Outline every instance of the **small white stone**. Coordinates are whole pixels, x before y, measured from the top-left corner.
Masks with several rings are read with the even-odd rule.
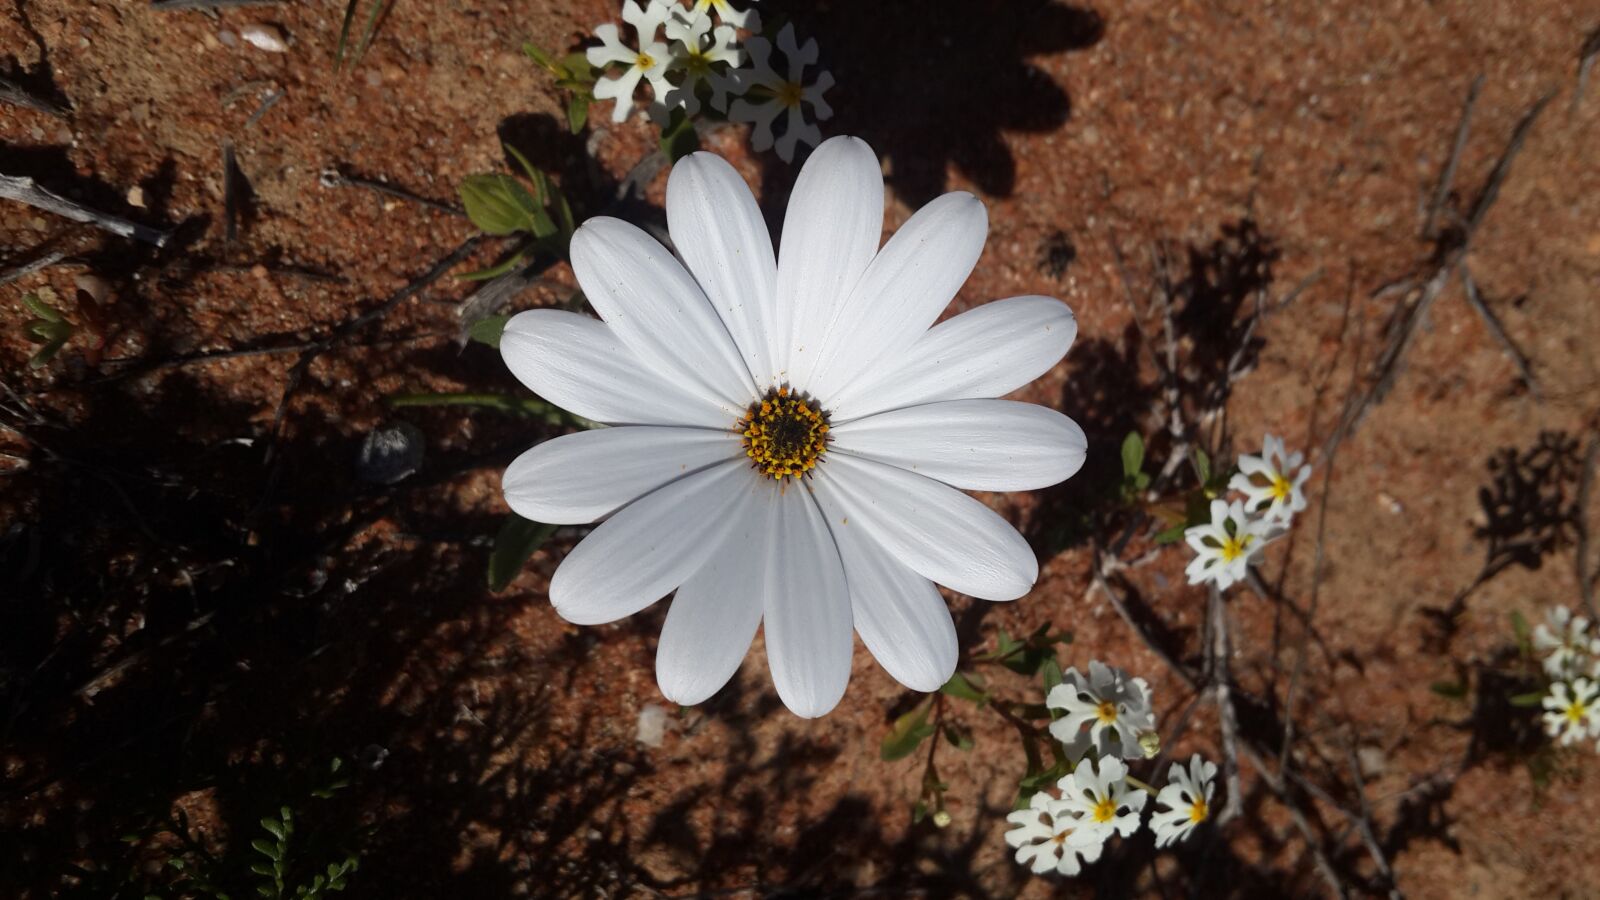
[[[661,747],[664,743],[668,712],[665,708],[656,704],[647,704],[640,711],[637,722],[637,740],[647,746],[655,748]]]
[[[127,193],[126,199],[129,205],[138,208],[146,208],[146,204],[144,194],[142,187],[136,186],[129,189]]]
[[[278,53],[284,53],[288,52],[288,46],[281,31],[275,27],[268,25],[253,24],[242,27],[239,35],[248,43],[264,51]]]

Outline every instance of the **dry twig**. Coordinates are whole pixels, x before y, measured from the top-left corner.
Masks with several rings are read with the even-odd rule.
[[[36,208],[80,222],[88,223],[117,235],[151,244],[158,247],[164,246],[170,236],[170,232],[157,230],[122,218],[91,209],[38,186],[32,178],[0,174],[0,199],[15,200]]]

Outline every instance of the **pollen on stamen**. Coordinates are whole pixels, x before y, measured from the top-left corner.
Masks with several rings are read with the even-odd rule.
[[[827,449],[829,426],[827,414],[812,400],[785,385],[770,389],[763,398],[751,404],[744,416],[737,420],[735,427],[742,437],[746,455],[757,470],[766,476],[779,481],[807,476],[814,469]]]

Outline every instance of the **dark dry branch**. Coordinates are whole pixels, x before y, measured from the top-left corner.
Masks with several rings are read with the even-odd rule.
[[[66,250],[53,250],[44,253],[24,264],[0,274],[0,286],[8,284],[50,267],[66,258],[71,254]]]
[[[1217,819],[1217,827],[1221,828],[1238,816],[1242,810],[1238,754],[1238,723],[1231,690],[1231,678],[1228,662],[1230,652],[1226,612],[1220,591],[1214,583],[1209,590],[1209,606],[1212,622],[1211,628],[1213,643],[1208,678],[1211,683],[1213,701],[1218,707],[1223,749],[1223,773],[1228,792],[1228,798]]]
[[[1388,897],[1392,900],[1403,900],[1403,896],[1398,888],[1393,871],[1376,837],[1372,827],[1372,812],[1367,796],[1365,783],[1356,749],[1352,740],[1347,748],[1348,763],[1358,799],[1360,818],[1354,825],[1375,865],[1382,877],[1389,886]]]
[[[1431,307],[1463,262],[1476,230],[1495,201],[1535,121],[1553,95],[1546,94],[1532,106],[1519,122],[1458,232],[1441,233],[1437,238],[1432,271],[1425,281],[1408,280],[1409,292],[1388,322],[1386,343],[1371,367],[1371,386],[1359,402],[1347,408],[1331,440],[1340,440],[1357,427],[1371,408],[1384,400],[1397,381],[1404,359]],[[1465,121],[1471,110],[1470,103],[1464,110],[1462,127],[1458,132],[1458,140],[1464,140]],[[1457,161],[1453,155],[1451,165]]]
[[[170,236],[170,232],[160,231],[119,217],[93,210],[38,186],[32,178],[11,176],[0,174],[0,199],[15,200],[36,208],[80,222],[88,223],[122,237],[130,238],[160,247],[164,246]]]
[[[1468,301],[1483,320],[1488,329],[1517,368],[1521,378],[1535,399],[1541,399],[1542,395],[1531,368],[1530,360],[1516,345],[1507,333],[1498,317],[1483,299],[1479,291],[1467,265],[1463,262],[1460,272]]]
[[[40,112],[60,118],[66,118],[71,110],[50,99],[38,96],[28,91],[18,84],[0,75],[0,102]]]
[[[236,172],[237,168],[234,147],[231,141],[224,139],[222,147],[224,221],[224,243],[229,246],[237,240],[238,206],[238,195]]]
[[[1443,170],[1421,232],[1425,239],[1432,240],[1438,237],[1437,226],[1438,218],[1446,203],[1469,136],[1471,115],[1485,78],[1481,73],[1474,80],[1469,88],[1455,134],[1451,154]]]
[[[285,96],[285,92],[281,90],[274,90],[262,100],[257,108],[246,121],[243,127],[249,129],[259,122],[271,108]]]
[[[464,210],[454,205],[426,198],[385,182],[346,174],[336,167],[330,167],[323,170],[318,181],[325,188],[353,187],[367,190],[413,203],[458,217],[466,217]]]
[[[1571,109],[1575,113],[1579,107],[1586,89],[1588,78],[1596,58],[1600,56],[1600,26],[1589,34],[1580,52],[1578,71]]]

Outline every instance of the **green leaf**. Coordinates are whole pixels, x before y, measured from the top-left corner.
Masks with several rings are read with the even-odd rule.
[[[1513,696],[1509,698],[1509,703],[1513,706],[1521,708],[1536,708],[1541,706],[1543,700],[1546,695],[1544,691],[1538,691]]]
[[[501,174],[479,174],[468,176],[462,183],[460,195],[468,217],[480,230],[490,235],[505,236],[520,232],[533,232],[537,215],[542,211],[526,188],[512,176]]]
[[[947,742],[963,752],[970,752],[974,745],[973,737],[969,731],[948,724],[943,727],[943,734]]]
[[[591,86],[597,79],[599,70],[590,64],[584,51],[573,51],[563,58],[559,64],[565,71],[569,79]]]
[[[46,321],[59,323],[64,321],[62,314],[47,303],[35,293],[30,292],[22,297],[22,303],[33,313]]]
[[[1135,431],[1128,434],[1125,438],[1121,448],[1121,455],[1124,477],[1131,479],[1141,472],[1145,454],[1145,447],[1141,436]]]
[[[503,315],[491,315],[475,322],[468,328],[468,335],[470,339],[498,349],[509,316]]]
[[[1181,523],[1157,534],[1154,540],[1156,544],[1163,545],[1175,543],[1182,540],[1188,527],[1187,523]]]
[[[28,364],[30,369],[35,370],[42,368],[50,362],[64,346],[67,338],[59,338],[40,348],[29,360]]]
[[[669,124],[663,128],[660,140],[660,148],[667,156],[670,162],[676,162],[699,148],[699,140],[691,119],[680,110],[675,110]]]
[[[1453,682],[1437,681],[1430,684],[1430,690],[1437,695],[1450,699],[1461,699],[1467,697],[1468,687],[1464,682],[1457,681]]]
[[[1201,448],[1195,447],[1192,452],[1191,459],[1199,484],[1208,485],[1211,480],[1211,464],[1208,456]]]
[[[260,819],[260,824],[262,828],[270,833],[280,841],[285,839],[285,830],[280,822],[269,817]]]
[[[1531,631],[1526,618],[1518,611],[1512,611],[1510,615],[1513,630],[1520,648],[1527,652],[1531,647]]]
[[[922,741],[933,734],[936,728],[926,721],[932,705],[925,702],[897,719],[888,735],[883,739],[880,749],[880,758],[884,761],[891,761],[903,758],[912,753]]]
[[[570,129],[573,134],[581,133],[587,122],[590,100],[586,97],[577,95],[570,100],[566,110]]]
[[[259,875],[270,877],[274,874],[273,866],[267,862],[255,862],[250,867],[250,871]]]
[[[251,841],[251,847],[275,862],[281,860],[282,856],[281,846],[260,838]]]
[[[556,525],[534,522],[511,513],[507,518],[496,536],[488,567],[488,584],[491,591],[497,593],[505,589],[517,575],[528,560],[557,529]]]
[[[1064,674],[1057,659],[1052,655],[1046,660],[1041,669],[1041,675],[1045,694],[1047,698],[1052,689],[1064,682]]]
[[[527,254],[522,251],[513,255],[505,261],[497,265],[485,269],[477,270],[456,276],[459,280],[470,281],[485,281],[501,276],[519,267],[527,261]]]
[[[530,42],[524,42],[522,46],[522,52],[538,65],[556,75],[561,75],[562,71],[557,69],[557,65],[553,59],[546,51]]]
[[[988,701],[988,696],[982,688],[981,682],[975,683],[976,676],[969,677],[960,671],[956,671],[945,684],[940,687],[940,692],[946,695],[972,702],[981,706]]]

